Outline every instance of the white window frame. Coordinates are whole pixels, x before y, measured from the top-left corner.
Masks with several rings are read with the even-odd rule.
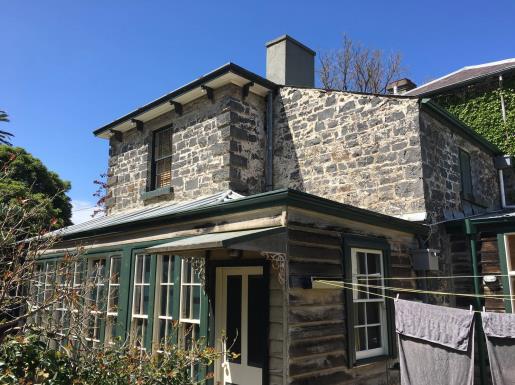
[[[190,285],[191,289],[190,291],[191,295],[189,299],[190,303],[190,317],[193,310],[193,287],[199,287],[200,292],[202,289],[200,282],[196,283],[194,281],[195,272],[192,265],[191,274],[189,278],[189,282],[185,283],[184,281],[185,267],[186,264],[191,264],[191,262],[183,259],[181,261],[181,280],[180,297],[179,320],[181,323],[196,324],[200,324],[200,318],[202,310],[199,302],[199,319],[183,317],[183,310],[186,292],[184,288]]]
[[[107,263],[107,258],[103,255],[98,257],[93,257],[88,259],[87,280],[94,279],[92,283],[95,287],[95,298],[89,298],[91,305],[95,305],[96,310],[89,310],[87,322],[87,332],[84,340],[91,342],[94,346],[95,345],[101,342],[101,319],[103,303],[102,293],[105,286],[104,280],[105,278],[105,271]],[[103,261],[102,266],[102,271],[99,273],[98,271],[94,271],[96,262]],[[93,325],[95,332],[92,337],[90,337],[91,321],[90,317],[92,317]]]
[[[112,328],[116,328],[118,321],[118,311],[120,299],[120,283],[121,269],[122,259],[120,255],[114,255],[110,257],[109,277],[108,284],[107,302],[106,307],[106,319],[104,336],[104,340],[109,344],[113,344],[115,342],[111,341]],[[112,293],[114,288],[118,289],[117,290],[116,311],[112,311],[111,307]],[[117,272],[118,276],[116,280],[116,283],[114,282],[115,274],[113,271],[114,262],[116,260],[118,260],[119,271]]]
[[[163,342],[160,337],[160,323],[164,321],[165,323],[165,334],[164,338],[165,347],[168,340],[172,337],[173,329],[171,325],[175,318],[173,318],[173,305],[175,286],[175,257],[172,255],[158,255],[157,263],[156,276],[155,313],[153,344],[157,352],[163,352],[160,348]],[[167,273],[168,281],[163,283],[163,259],[168,257],[168,271]],[[163,300],[162,295],[163,287],[165,287],[166,294],[165,315],[161,314],[162,300]],[[173,288],[172,294],[170,298],[170,287]],[[170,302],[172,302],[172,309],[170,312]]]
[[[143,351],[146,351],[145,342],[147,337],[149,317],[148,312],[146,314],[142,312],[144,308],[144,291],[145,287],[148,287],[149,295],[149,304],[150,302],[150,283],[151,279],[150,275],[151,271],[151,255],[142,253],[135,254],[134,267],[133,296],[131,310],[131,334],[132,345]],[[141,335],[142,341],[140,341],[141,345],[139,346],[136,345],[137,340],[136,329],[137,322],[141,322],[142,326],[142,331]],[[139,303],[140,307],[137,313],[135,311],[135,306],[137,287],[141,287],[140,294],[140,301]],[[145,268],[147,257],[149,260],[149,277],[148,282],[145,282]],[[139,277],[141,282],[138,282],[138,261],[142,260],[141,276]]]
[[[515,312],[515,266],[512,266],[511,261],[511,252],[509,242],[509,237],[515,237],[515,233],[506,233],[504,236],[505,255],[506,259],[506,265],[508,277],[508,285],[509,293],[511,296],[511,303],[512,313]]]
[[[367,327],[374,326],[380,326],[381,336],[381,347],[357,351],[355,347],[356,360],[364,359],[384,355],[388,352],[387,324],[386,307],[383,285],[384,287],[384,252],[380,249],[356,248],[351,248],[352,282],[358,284],[366,284],[367,280],[362,280],[359,278],[374,278],[374,286],[382,286],[376,290],[383,296],[376,296],[373,294],[369,294],[369,298],[359,298],[360,290],[370,292],[371,287],[355,285],[352,295],[354,307],[354,303],[379,303],[380,320],[380,324],[367,324],[365,312],[365,323],[361,326],[356,326],[353,318],[353,338],[356,338],[356,330],[360,328],[365,328],[366,343],[368,344],[368,334]],[[380,273],[378,274],[363,274],[358,274],[357,271],[358,266],[357,253],[363,253],[378,254],[380,257]],[[368,270],[368,263],[365,268]]]

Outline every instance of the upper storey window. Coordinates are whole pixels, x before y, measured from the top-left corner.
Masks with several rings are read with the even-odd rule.
[[[463,198],[471,200],[473,198],[472,185],[471,165],[470,154],[466,151],[459,149],[459,157],[461,177],[461,193]]]
[[[153,152],[152,175],[152,183],[151,188],[152,190],[170,186],[171,184],[172,154],[172,127],[167,127],[162,129],[155,131],[153,137]]]

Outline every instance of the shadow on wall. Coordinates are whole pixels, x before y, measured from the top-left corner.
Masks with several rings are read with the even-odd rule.
[[[301,173],[301,169],[298,158],[298,152],[293,139],[294,131],[299,132],[300,127],[293,126],[299,122],[295,122],[296,116],[290,117],[285,113],[284,109],[283,96],[279,92],[274,99],[274,115],[273,119],[274,123],[273,142],[273,185],[274,189],[289,188],[305,192],[304,179]],[[307,122],[302,124],[307,126]]]

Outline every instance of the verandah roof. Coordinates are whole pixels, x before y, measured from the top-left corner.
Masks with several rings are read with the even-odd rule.
[[[181,251],[202,250],[224,248],[228,248],[239,243],[251,241],[286,231],[284,227],[270,227],[266,228],[237,231],[214,233],[204,234],[176,240],[170,242],[155,246],[146,249],[146,251],[152,254],[159,253],[164,253]]]

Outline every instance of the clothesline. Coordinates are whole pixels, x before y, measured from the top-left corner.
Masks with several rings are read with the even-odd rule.
[[[506,277],[515,277],[515,275],[505,274],[487,274],[483,275],[473,275],[451,276],[440,276],[418,277],[420,276],[412,277],[383,277],[380,279],[387,280],[418,280],[441,279],[459,279],[480,278],[484,278],[485,276]],[[343,276],[325,276],[319,278],[340,278]],[[361,280],[365,280],[369,278],[364,277],[357,277],[356,279]],[[317,278],[319,277],[314,277]]]
[[[370,288],[382,289],[399,292],[422,294],[445,295],[468,297],[473,298],[508,299],[515,299],[515,295],[491,294],[480,295],[465,293],[458,293],[438,291],[422,290],[418,289],[402,288],[385,286],[340,282],[322,280],[318,280],[318,282],[331,286],[352,290],[354,291],[367,293],[370,295],[392,299],[396,298],[368,290],[357,289],[355,286],[364,286]]]
[[[345,289],[349,289],[355,291],[362,292],[374,295],[380,297],[390,299],[394,301],[395,301],[399,298],[398,297],[394,297],[383,294],[380,294],[371,292],[364,290],[357,289],[353,288],[343,287]],[[483,311],[477,310],[473,310],[472,307],[470,311],[474,313],[481,313],[485,312],[484,308],[483,307]],[[331,284],[329,280],[327,284]]]

